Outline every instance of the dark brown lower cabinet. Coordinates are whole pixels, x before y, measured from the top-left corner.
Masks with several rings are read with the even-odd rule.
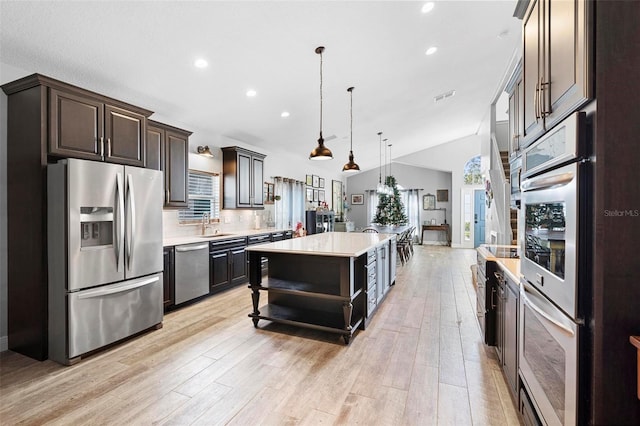
[[[247,266],[246,251],[247,239],[243,237],[225,240],[210,241],[210,289],[211,293],[219,292],[247,281]]]

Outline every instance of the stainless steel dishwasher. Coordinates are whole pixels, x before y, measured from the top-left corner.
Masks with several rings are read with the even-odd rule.
[[[209,242],[191,244],[179,245],[175,247],[175,304],[179,304],[207,294],[209,293]]]

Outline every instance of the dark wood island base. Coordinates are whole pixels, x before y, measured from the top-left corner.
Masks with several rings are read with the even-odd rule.
[[[368,311],[368,299],[376,295],[369,295],[370,289],[367,285],[371,265],[368,261],[368,252],[382,245],[390,246],[395,236],[387,235],[372,236],[352,235],[355,239],[367,243],[359,246],[360,250],[323,251],[324,242],[338,238],[349,238],[347,233],[335,234],[331,233],[315,235],[300,239],[277,242],[253,247],[249,250],[249,273],[253,310],[249,315],[256,328],[260,319],[333,333],[341,335],[347,345],[356,330],[365,328],[365,319],[373,313]],[[268,258],[268,277],[262,277],[262,257]],[[267,292],[267,304],[260,306],[260,292]],[[395,262],[395,256],[386,256],[385,262]],[[310,244],[314,245],[314,250],[305,250]],[[387,282],[385,286],[385,295],[391,283]],[[334,250],[336,244],[329,244]]]

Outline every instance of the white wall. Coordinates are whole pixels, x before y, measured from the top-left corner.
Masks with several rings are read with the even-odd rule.
[[[443,171],[451,173],[451,189],[449,198],[451,206],[451,220],[447,222],[451,223],[452,243],[452,247],[461,247],[461,242],[462,234],[460,225],[461,221],[461,200],[462,188],[465,187],[463,179],[464,171],[464,167],[468,160],[480,154],[482,138],[478,135],[472,135],[465,137],[402,157],[397,158],[396,161],[429,169]]]
[[[451,173],[403,164],[391,163],[391,173],[396,179],[397,183],[406,189],[423,189],[420,193],[420,202],[422,202],[422,195],[429,193],[435,195],[437,190],[442,189],[449,190],[449,202],[437,202],[435,207],[446,209],[446,223],[451,223],[452,214],[451,209]],[[353,221],[356,229],[365,227],[370,224],[372,219],[368,214],[369,210],[366,200],[366,191],[375,189],[379,179],[379,169],[372,169],[348,177],[346,185],[347,200],[350,204],[352,194],[365,194],[365,205],[350,205],[351,209],[347,214],[348,219]],[[424,211],[420,206],[420,223],[435,218],[438,224],[443,223],[445,211]],[[441,239],[439,233],[425,232],[425,241],[435,241]]]

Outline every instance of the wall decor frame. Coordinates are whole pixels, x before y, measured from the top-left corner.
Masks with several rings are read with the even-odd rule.
[[[354,205],[363,205],[364,203],[364,194],[351,194],[351,204]]]
[[[316,202],[318,201],[319,195],[318,189],[313,189],[313,201]]]
[[[323,178],[319,178],[319,188],[325,188],[325,179]]]
[[[319,187],[319,176],[315,175],[313,175],[312,180],[312,186],[315,188]]]
[[[307,201],[312,202],[313,200],[313,189],[311,188],[307,188],[306,191],[306,197]]]
[[[307,186],[313,186],[313,176],[311,175],[306,175],[306,180],[305,182]]]
[[[434,210],[436,207],[436,196],[432,194],[426,194],[424,195],[423,196],[423,210]]]
[[[319,190],[318,193],[318,201],[323,202],[325,201],[325,191],[323,190]]]
[[[440,189],[438,190],[437,191],[437,201],[440,202],[448,202],[448,190],[446,189]]]

